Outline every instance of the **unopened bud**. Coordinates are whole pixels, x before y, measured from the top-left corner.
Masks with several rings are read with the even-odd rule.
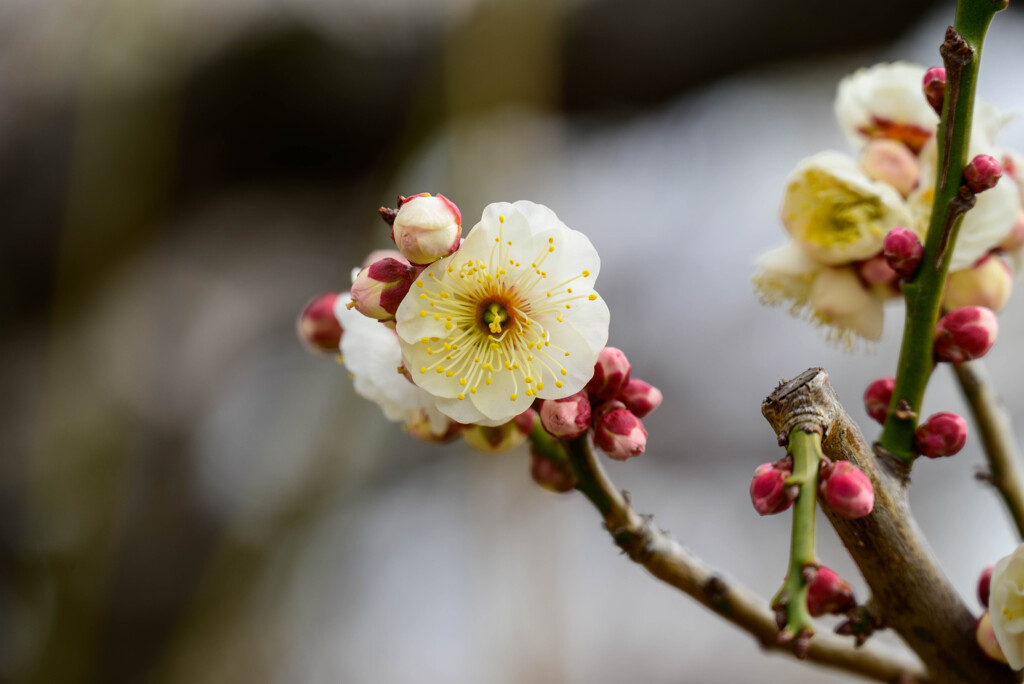
[[[968,427],[965,419],[958,415],[950,412],[940,412],[931,416],[917,428],[915,435],[915,445],[917,450],[921,455],[931,458],[952,456],[960,451],[966,443]]]
[[[497,453],[507,451],[523,443],[526,439],[526,435],[520,430],[515,421],[513,420],[501,425],[492,427],[488,426],[474,425],[466,426],[462,433],[465,441],[475,448],[488,453]]]
[[[409,264],[392,258],[384,258],[373,263],[359,272],[354,281],[351,291],[352,300],[356,309],[368,317],[383,321],[394,320],[397,309],[408,292],[413,282],[413,269]]]
[[[906,197],[914,190],[918,183],[920,172],[918,159],[906,145],[898,141],[886,138],[877,138],[869,141],[864,147],[860,161],[861,168],[869,178],[889,184]]]
[[[851,520],[861,518],[869,514],[873,510],[874,498],[873,486],[867,475],[853,464],[847,461],[840,461],[822,468],[819,492],[822,503],[832,512],[842,518]]]
[[[792,474],[791,470],[779,464],[765,463],[756,468],[750,487],[750,498],[755,509],[761,516],[775,514],[786,510],[792,505],[799,492],[799,487],[795,485],[787,486],[784,481]]]
[[[334,313],[335,303],[339,295],[329,292],[317,296],[309,300],[299,316],[296,324],[298,336],[312,350],[337,354],[343,331],[342,327]]]
[[[980,603],[984,607],[988,606],[990,592],[991,578],[994,566],[989,566],[984,568],[979,578],[977,590]]]
[[[660,390],[639,379],[630,379],[616,397],[623,402],[630,411],[639,418],[642,418],[662,404],[663,396]]]
[[[1014,224],[1009,234],[997,247],[1004,252],[1014,252],[1024,247],[1024,209],[1019,210]]]
[[[807,608],[811,616],[818,617],[827,614],[844,614],[856,606],[856,600],[851,585],[832,570],[824,566],[819,566],[813,580],[809,583],[807,597]]]
[[[979,646],[986,656],[993,660],[1003,663],[1008,662],[998,641],[992,623],[990,612],[986,610],[978,620],[976,624],[975,631],[976,640]]]
[[[942,305],[947,311],[969,306],[981,306],[999,312],[1009,300],[1013,287],[1013,275],[1008,265],[998,256],[988,255],[972,267],[950,273],[947,279]]]
[[[883,245],[883,254],[890,267],[900,275],[906,277],[912,276],[916,271],[923,256],[923,246],[917,235],[909,229],[904,227],[895,227],[886,235]]]
[[[447,428],[442,432],[435,432],[427,413],[421,409],[407,419],[404,426],[406,432],[420,441],[443,444],[451,442],[458,437],[461,432],[463,425],[453,421],[447,421]]]
[[[996,159],[988,155],[976,155],[964,169],[964,181],[968,188],[976,194],[995,187],[1002,174],[1002,167]]]
[[[936,361],[958,363],[983,357],[995,343],[998,332],[998,321],[995,314],[988,308],[972,306],[959,308],[942,317],[936,327],[934,347]]]
[[[946,70],[942,67],[933,67],[927,70],[923,78],[922,87],[926,98],[935,111],[941,116],[946,87]]]
[[[432,196],[426,193],[404,199],[395,217],[392,229],[392,237],[399,250],[412,264],[427,265],[454,252],[460,244],[462,216],[457,206],[442,195]]]
[[[885,377],[874,381],[866,389],[863,396],[866,411],[870,417],[879,423],[884,423],[888,414],[895,383],[895,377]]]
[[[581,391],[568,397],[554,400],[545,400],[540,403],[540,419],[545,430],[553,436],[563,438],[574,438],[580,436],[589,429],[591,420],[591,405],[585,393]]]
[[[612,458],[619,460],[626,460],[644,453],[648,434],[640,419],[630,412],[622,402],[613,400],[604,403],[594,414],[593,422],[595,443]]]
[[[599,353],[595,367],[594,375],[585,388],[590,396],[601,399],[612,399],[626,386],[630,379],[631,365],[623,352],[617,348],[605,347]]]
[[[545,457],[531,452],[530,469],[531,476],[536,483],[547,490],[559,493],[570,492],[575,486],[576,480],[568,464],[555,462]]]

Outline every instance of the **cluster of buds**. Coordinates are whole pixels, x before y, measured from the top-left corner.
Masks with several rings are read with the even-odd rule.
[[[548,433],[558,438],[574,439],[592,429],[595,443],[611,457],[618,460],[625,460],[644,453],[648,433],[640,420],[661,403],[662,395],[658,389],[640,380],[630,378],[631,367],[625,355],[616,348],[606,347],[599,353],[592,380],[579,392],[563,399],[541,401],[539,408],[541,424]]]
[[[822,463],[820,470],[819,499],[823,506],[839,517],[850,520],[862,518],[871,513],[874,503],[874,489],[869,477],[855,465],[847,461],[840,461],[833,463],[826,459]]]

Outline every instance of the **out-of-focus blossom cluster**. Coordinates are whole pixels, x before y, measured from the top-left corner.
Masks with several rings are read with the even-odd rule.
[[[855,156],[835,151],[823,151],[799,162],[787,181],[780,216],[791,240],[759,257],[754,282],[764,303],[789,305],[791,312],[827,327],[830,337],[851,346],[857,337],[875,341],[882,335],[884,301],[900,296],[900,276],[884,252],[886,236],[896,228],[907,228],[923,243],[927,232],[935,193],[938,117],[934,103],[941,105],[945,83],[943,71],[901,62],[861,69],[840,81],[834,109],[838,124],[855,151]],[[996,146],[995,135],[1006,120],[990,105],[981,101],[976,107],[969,156],[988,155],[1002,167],[1002,178],[977,196],[976,205],[965,216],[952,257],[944,307],[983,306],[997,311],[1008,301],[1012,285],[1012,270],[1024,266],[1024,214],[1021,210],[1024,166],[1018,156]],[[978,170],[989,181],[992,169],[981,165]]]

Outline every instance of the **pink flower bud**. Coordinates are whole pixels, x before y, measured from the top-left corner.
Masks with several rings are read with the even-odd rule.
[[[981,306],[999,312],[1009,300],[1013,287],[1013,275],[1008,265],[999,257],[989,254],[972,267],[950,273],[947,278],[942,304],[945,309],[952,310],[970,306]]]
[[[614,400],[605,403],[594,413],[594,439],[596,444],[612,458],[619,460],[625,460],[642,454],[645,450],[647,437],[647,433],[640,419],[628,410],[622,402]]]
[[[877,138],[869,141],[864,147],[860,161],[861,168],[869,178],[889,184],[906,197],[914,190],[918,183],[920,172],[918,159],[908,147],[899,141],[885,138]]]
[[[408,292],[413,282],[413,270],[410,265],[392,258],[384,258],[361,270],[354,280],[351,291],[351,295],[355,308],[368,317],[383,321],[394,320],[397,308]]]
[[[921,455],[931,458],[951,456],[959,452],[965,444],[967,439],[967,421],[955,413],[941,412],[931,416],[917,428],[915,435],[915,443],[917,450]]]
[[[556,463],[549,459],[535,453],[531,453],[530,468],[531,476],[535,482],[545,489],[558,493],[570,492],[575,486],[576,482],[574,475],[567,464]]]
[[[886,260],[892,269],[902,276],[907,277],[912,276],[916,271],[923,255],[923,246],[917,235],[909,229],[904,227],[895,227],[886,235],[883,246],[883,252]]]
[[[936,328],[934,347],[936,361],[958,363],[983,357],[995,343],[998,331],[998,322],[995,314],[989,309],[982,307],[961,307],[940,318]]]
[[[595,368],[594,375],[585,388],[589,395],[595,398],[604,399],[614,398],[623,389],[630,379],[631,366],[623,352],[616,348],[606,347],[599,353]]]
[[[792,505],[799,492],[799,487],[795,485],[787,486],[784,481],[793,473],[789,469],[773,463],[764,463],[756,469],[750,485],[750,498],[755,509],[761,516],[775,514],[786,510]]]
[[[412,264],[427,265],[454,252],[459,247],[462,229],[461,224],[461,214],[456,205],[442,195],[432,196],[425,193],[409,198],[403,198],[392,227],[392,237],[399,250]]]
[[[964,183],[975,193],[980,193],[995,186],[1002,174],[1002,167],[996,159],[988,155],[976,155],[964,169]]]
[[[975,633],[977,643],[986,656],[993,660],[1003,663],[1007,663],[1007,660],[998,641],[993,627],[990,613],[986,610],[978,620],[976,624]]]
[[[873,510],[874,494],[872,483],[866,474],[849,461],[840,461],[822,468],[819,495],[823,504],[836,515],[845,519],[858,519],[867,515]]]
[[[630,411],[639,418],[642,418],[662,404],[663,397],[660,390],[638,379],[630,379],[618,394],[616,398],[623,402]]]
[[[864,281],[870,285],[879,285],[888,286],[895,285],[899,275],[892,269],[884,255],[881,253],[873,257],[857,264],[857,272]]]
[[[1017,214],[1016,220],[1009,234],[997,247],[1004,252],[1014,252],[1024,247],[1024,209],[1020,209]]]
[[[879,423],[884,423],[888,413],[896,378],[886,377],[874,381],[867,388],[863,396],[866,411],[870,417]]]
[[[317,296],[311,299],[303,309],[297,320],[297,334],[311,350],[337,354],[343,331],[342,327],[334,313],[334,306],[339,294],[329,292]]]
[[[579,436],[589,429],[591,420],[591,405],[585,393],[581,391],[568,397],[555,400],[545,400],[540,403],[540,417],[544,429],[553,436],[563,438],[574,438]]]
[[[994,566],[989,566],[984,568],[979,578],[977,590],[979,601],[983,607],[987,607],[989,601],[991,578]]]
[[[826,614],[843,614],[856,606],[856,600],[851,586],[834,571],[824,566],[818,566],[814,578],[808,586],[807,601],[808,612],[815,618]]]
[[[926,71],[922,84],[923,91],[929,103],[937,113],[941,116],[946,86],[946,70],[942,67],[932,67]]]
[[[372,250],[366,257],[361,264],[361,268],[365,268],[378,261],[387,258],[393,259],[408,265],[408,261],[399,251],[391,249],[379,249],[377,250]]]

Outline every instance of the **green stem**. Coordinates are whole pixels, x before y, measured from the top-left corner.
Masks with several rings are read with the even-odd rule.
[[[954,27],[948,31],[941,50],[947,73],[947,87],[941,121],[937,132],[938,154],[934,201],[921,265],[913,280],[903,287],[906,304],[905,325],[891,406],[879,441],[881,446],[908,464],[915,459],[914,436],[925,390],[933,368],[933,343],[947,271],[963,216],[973,203],[973,196],[961,195],[961,179],[967,162],[976,86],[984,37],[995,12],[1005,7],[1005,2],[988,0],[959,0]]]

